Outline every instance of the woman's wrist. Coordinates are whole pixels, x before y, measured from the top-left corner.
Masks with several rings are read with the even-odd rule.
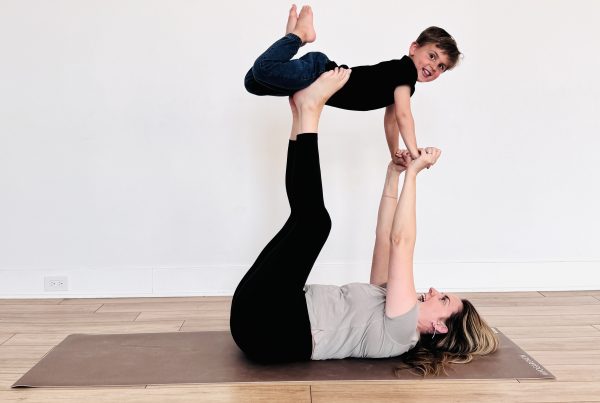
[[[411,167],[405,171],[405,177],[412,177],[416,178],[418,171],[415,169]]]
[[[387,169],[387,177],[389,178],[393,178],[397,179],[398,178],[400,174],[399,170],[390,165],[389,165]]]

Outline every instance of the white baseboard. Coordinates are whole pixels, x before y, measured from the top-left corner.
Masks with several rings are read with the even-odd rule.
[[[0,298],[53,298],[187,296],[231,295],[248,266],[216,265],[193,268],[82,269],[53,270],[0,269]],[[433,286],[443,291],[453,292],[486,291],[490,292],[517,291],[600,290],[600,261],[550,261],[546,262],[423,262],[415,263],[415,280],[417,289],[421,291]],[[308,283],[335,284],[339,285],[352,282],[369,282],[369,262],[361,263],[335,264],[325,263],[315,265]],[[44,292],[44,276],[68,276],[69,291]],[[282,274],[287,269],[282,267]]]

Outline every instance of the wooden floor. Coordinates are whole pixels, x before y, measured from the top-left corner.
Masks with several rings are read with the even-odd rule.
[[[11,385],[69,333],[119,333],[227,330],[230,299],[225,297],[9,300],[0,300],[0,402],[117,402],[122,403],[145,402],[242,402],[261,401],[284,402],[421,402],[582,402],[600,401],[600,291],[571,292],[475,293],[462,295],[471,300],[492,326],[497,327],[536,359],[557,377],[557,381],[452,381],[441,379],[416,381],[361,383],[357,382],[335,383],[330,382],[241,385],[188,385],[71,389],[9,389]]]

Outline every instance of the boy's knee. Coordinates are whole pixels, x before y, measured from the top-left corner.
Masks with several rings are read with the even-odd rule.
[[[263,62],[259,60],[256,60],[251,69],[250,72],[253,76],[254,79],[260,81],[264,81],[266,78],[266,73],[265,75],[266,70]]]
[[[244,79],[244,85],[246,89],[249,93],[257,95],[261,95],[258,90],[258,84],[255,79],[251,68],[246,75]]]
[[[317,73],[321,73],[327,70],[331,66],[336,66],[335,62],[331,62],[325,54],[321,52],[310,52],[299,58],[302,60],[312,65],[314,69]]]

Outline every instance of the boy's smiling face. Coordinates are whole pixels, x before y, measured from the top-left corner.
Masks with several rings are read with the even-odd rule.
[[[434,44],[430,43],[420,46],[415,41],[410,45],[409,54],[415,65],[418,73],[417,82],[429,82],[434,80],[447,70],[449,65],[449,58],[441,49]]]

